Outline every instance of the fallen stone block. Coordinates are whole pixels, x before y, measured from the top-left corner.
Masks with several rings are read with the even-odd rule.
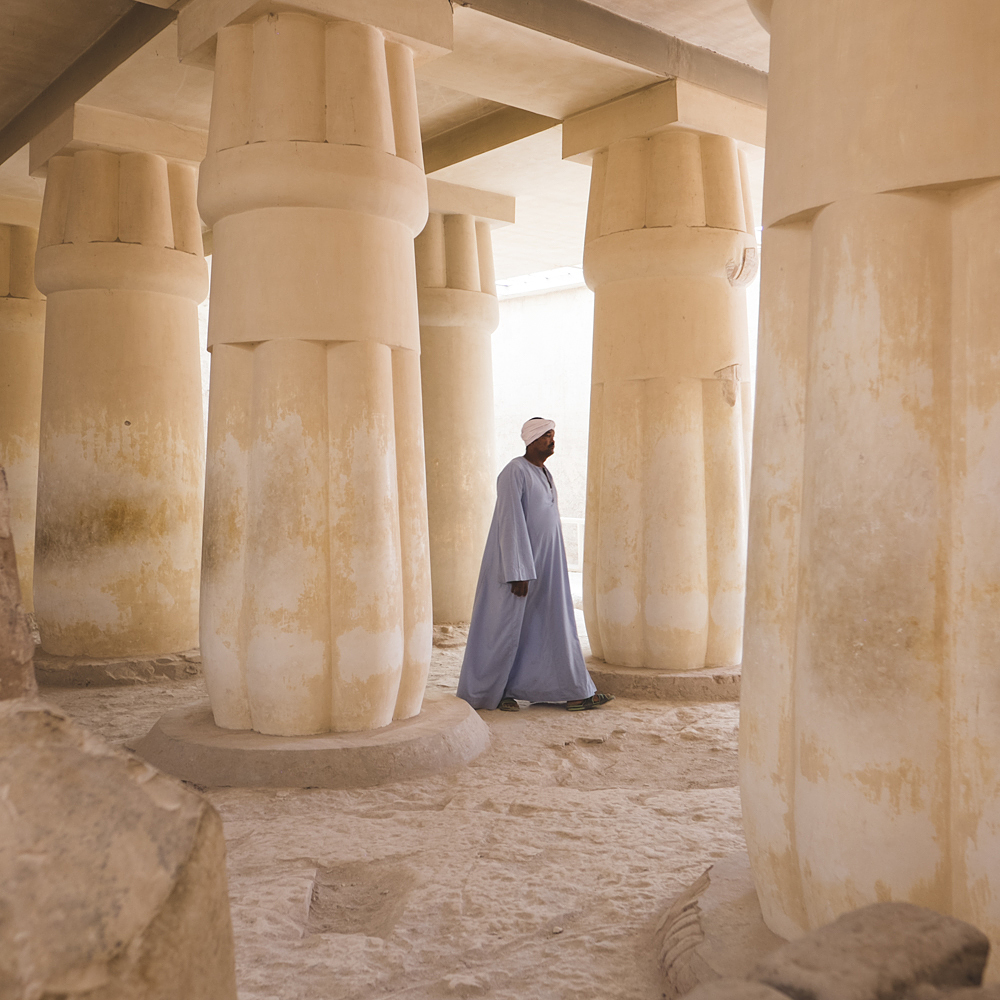
[[[979,985],[988,955],[990,941],[975,927],[955,918],[904,902],[876,903],[840,916],[836,921],[777,949],[760,961],[748,978],[767,984],[797,1000],[889,1000],[907,995],[921,982],[946,989]]]
[[[204,798],[123,751],[116,750],[41,701],[20,699],[0,703],[0,964],[0,996],[5,1000],[29,1000],[85,994],[88,1000],[235,1000],[235,968],[225,866],[225,847],[220,817]]]

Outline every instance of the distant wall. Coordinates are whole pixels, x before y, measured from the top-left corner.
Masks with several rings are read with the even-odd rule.
[[[519,435],[524,420],[537,415],[556,421],[556,452],[546,465],[552,472],[559,491],[560,513],[565,517],[584,517],[589,419],[594,295],[582,285],[552,291],[500,299],[500,326],[493,335],[494,384],[498,464],[500,468],[525,449]]]

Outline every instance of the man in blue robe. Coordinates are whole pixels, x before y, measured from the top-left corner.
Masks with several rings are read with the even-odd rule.
[[[597,693],[585,666],[577,631],[555,485],[544,463],[554,452],[554,421],[534,417],[521,428],[526,447],[524,456],[513,459],[501,472],[497,481],[497,500],[478,581],[468,639],[457,694],[476,708],[518,711],[517,700],[548,703],[565,703],[569,710],[595,709],[607,703],[614,696]]]

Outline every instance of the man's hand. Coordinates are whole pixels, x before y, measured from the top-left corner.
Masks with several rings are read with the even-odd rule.
[[[512,594],[517,597],[526,597],[528,593],[528,581],[515,581],[510,584]]]

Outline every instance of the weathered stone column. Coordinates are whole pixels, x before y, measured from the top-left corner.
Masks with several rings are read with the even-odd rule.
[[[0,465],[0,700],[31,697],[38,692],[32,662],[34,645],[20,590],[15,543],[12,533],[11,507],[5,469]]]
[[[489,216],[502,214],[481,204],[479,213],[434,210],[460,206],[461,195],[481,195],[479,202],[513,202],[498,196],[429,181],[432,210],[426,226],[415,242],[420,321],[422,390],[426,456],[430,550],[434,622],[447,623],[470,621],[482,553],[493,513],[496,469],[491,335],[499,323]]]
[[[765,920],[780,935],[792,937],[863,904],[888,899],[915,902],[972,922],[1000,944],[1000,773],[1000,688],[996,679],[1000,616],[1000,313],[1000,135],[994,122],[1000,99],[1000,22],[992,0],[927,0],[916,19],[907,0],[799,4],[777,0],[773,7],[760,343],[740,748],[744,828]]]
[[[426,223],[427,207],[411,50],[368,25],[287,12],[219,29],[208,157],[201,168],[199,205],[215,233],[209,342],[212,354],[201,630],[203,660],[215,721],[221,727],[282,735],[373,729],[419,713],[431,652],[431,607],[413,238]]]
[[[593,654],[609,664],[680,671],[741,663],[745,554],[744,437],[741,374],[748,366],[745,291],[756,264],[756,245],[743,156],[732,139],[673,127],[650,136],[618,140],[594,156],[584,260],[586,280],[596,294],[584,574],[584,613]]]
[[[26,226],[0,225],[0,466],[6,469],[10,509],[10,522],[16,551],[23,605],[31,612],[39,433],[45,314],[45,302],[35,285],[33,273],[38,230]]]
[[[50,159],[34,274],[39,288],[48,296],[41,409],[34,587],[35,609],[45,651],[52,654],[118,657],[188,649],[196,645],[203,454],[203,433],[197,306],[207,293],[207,270],[202,254],[194,168],[167,162],[157,155],[89,149]]]

